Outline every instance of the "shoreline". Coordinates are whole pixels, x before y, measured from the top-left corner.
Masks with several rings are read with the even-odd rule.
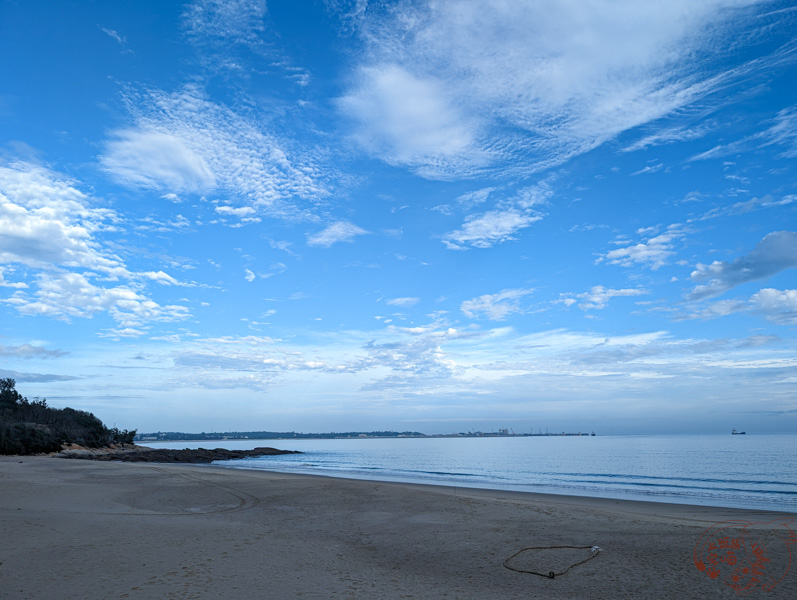
[[[796,516],[788,513],[416,484],[369,481],[199,465],[58,460],[48,457],[1,457],[0,462],[0,521],[5,543],[0,546],[0,598],[255,598],[524,598],[739,598],[734,590],[695,568],[693,551],[708,527],[730,519],[764,523]],[[576,561],[549,546],[601,547],[597,556],[554,579],[510,570],[503,563],[522,549],[546,547],[520,555],[518,566],[558,571]],[[774,599],[797,597],[797,564],[773,590],[757,597]],[[775,536],[778,526],[772,524],[758,528],[759,536]],[[771,543],[773,565],[783,558]]]
[[[471,490],[492,495],[502,494],[535,495],[549,497],[554,500],[581,499],[588,501],[622,502],[645,504],[659,504],[663,506],[681,506],[685,507],[786,515],[795,515],[795,512],[767,507],[733,506],[725,506],[713,504],[694,504],[671,495],[672,501],[663,498],[649,500],[641,495],[628,494],[623,497],[611,495],[591,495],[550,491],[511,490],[499,487],[481,487],[455,484],[433,483],[397,479],[380,479],[376,477],[361,478],[345,475],[298,472],[285,469],[265,469],[231,465],[227,466],[211,464],[211,466],[226,470],[238,470],[311,477],[317,477],[323,479],[338,479],[368,483],[392,484],[444,489]],[[548,486],[555,489],[562,490],[567,488]],[[794,557],[797,564],[797,550]]]
[[[701,437],[682,443],[670,436],[632,436],[631,440],[611,440],[606,437],[561,440],[555,439],[414,439],[410,441],[373,439],[301,440],[274,442],[274,446],[305,452],[307,460],[297,457],[274,461],[245,461],[241,464],[221,463],[231,467],[262,468],[284,472],[373,480],[422,483],[573,495],[599,496],[616,499],[749,509],[797,512],[797,480],[786,468],[790,455],[786,449],[797,449],[795,436],[756,440],[756,435],[742,443],[729,444],[730,452],[719,454],[732,435]],[[203,442],[153,443],[151,447],[192,448],[210,446]],[[229,448],[248,448],[265,442],[229,441]],[[764,451],[776,449],[771,465],[761,461]],[[662,459],[657,463],[650,458],[660,454]],[[629,451],[639,449],[639,459]]]

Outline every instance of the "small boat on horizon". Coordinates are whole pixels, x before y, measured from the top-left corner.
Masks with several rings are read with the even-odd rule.
[[[744,435],[747,433],[743,431],[741,432],[739,432],[734,428],[731,433],[733,434],[731,435]]]

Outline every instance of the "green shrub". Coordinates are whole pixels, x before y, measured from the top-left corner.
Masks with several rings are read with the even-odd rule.
[[[0,379],[0,454],[17,454],[21,455],[59,451],[64,444],[75,444],[91,448],[107,447],[112,444],[132,443],[136,432],[114,428],[109,429],[96,417],[91,413],[70,408],[56,409],[48,407],[45,399],[29,400],[17,392],[14,379]]]

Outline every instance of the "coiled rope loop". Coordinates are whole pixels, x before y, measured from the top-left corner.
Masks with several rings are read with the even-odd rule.
[[[517,572],[533,574],[551,579],[564,574],[573,567],[583,564],[597,556],[601,549],[599,546],[582,546],[559,545],[555,546],[527,547],[520,550],[505,560],[503,566],[508,569]],[[516,568],[509,565],[510,561],[522,553],[529,550],[546,550],[549,549],[575,549],[584,550],[589,549],[591,552],[589,556],[583,560],[572,564],[560,572],[549,571],[548,573],[544,573],[528,570]]]

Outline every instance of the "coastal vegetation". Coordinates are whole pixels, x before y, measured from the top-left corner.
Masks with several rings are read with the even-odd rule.
[[[95,416],[90,412],[68,408],[59,409],[48,407],[46,399],[36,398],[29,400],[17,391],[15,379],[3,378],[0,381],[0,454],[10,454],[25,455],[60,451],[66,445],[74,444],[88,448],[100,448],[118,444],[131,444],[137,432],[113,428],[108,428]]]

